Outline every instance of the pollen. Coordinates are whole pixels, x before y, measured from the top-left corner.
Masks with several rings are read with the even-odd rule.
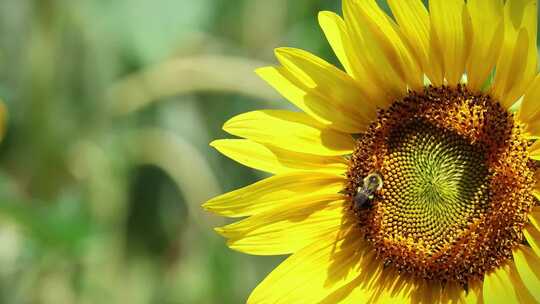
[[[405,98],[395,101],[389,109],[379,112],[377,119],[364,134],[360,134],[349,164],[347,194],[352,198],[363,178],[373,172],[380,172],[385,184],[374,198],[371,208],[365,210],[349,209],[354,212],[362,232],[384,265],[423,279],[460,283],[465,286],[473,280],[481,280],[486,273],[512,257],[512,249],[523,242],[522,229],[527,222],[527,215],[536,202],[533,194],[535,163],[530,160],[527,150],[530,143],[522,133],[522,128],[513,115],[505,110],[488,95],[473,94],[464,86],[453,87],[427,87],[422,93],[411,92]]]

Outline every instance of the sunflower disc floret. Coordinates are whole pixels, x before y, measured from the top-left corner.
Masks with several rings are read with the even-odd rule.
[[[362,177],[374,171],[381,172],[385,185],[369,210],[356,210],[360,227],[384,264],[429,280],[454,281],[465,285],[471,280],[482,279],[484,274],[511,258],[513,248],[524,240],[521,231],[527,221],[527,214],[535,203],[532,193],[535,165],[529,159],[527,151],[530,144],[511,115],[487,95],[474,95],[463,86],[430,88],[421,93],[412,92],[385,111],[381,111],[378,118],[365,134],[361,134],[350,162],[348,192],[352,196]]]

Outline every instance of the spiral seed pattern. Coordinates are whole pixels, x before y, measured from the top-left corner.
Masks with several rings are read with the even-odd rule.
[[[366,239],[371,243],[382,263],[421,278],[445,282],[452,281],[466,285],[472,280],[480,280],[486,272],[498,266],[512,256],[512,249],[523,242],[522,230],[527,221],[527,214],[537,202],[532,194],[535,178],[536,163],[530,161],[527,151],[530,143],[521,133],[521,127],[509,113],[487,95],[472,94],[463,86],[430,88],[421,93],[412,92],[404,99],[395,101],[388,110],[379,112],[377,121],[372,124],[367,132],[359,136],[356,149],[351,158],[346,192],[352,197],[362,178],[374,171],[381,173],[384,181],[383,189],[378,193],[370,209],[364,210],[351,209],[355,214]]]
[[[446,131],[434,128],[425,123],[415,122],[396,131],[389,137],[390,149],[385,159],[387,176],[384,198],[390,203],[385,206],[387,215],[382,224],[394,234],[406,239],[410,238],[417,243],[422,243],[426,250],[433,251],[441,248],[442,244],[451,242],[451,238],[458,231],[466,228],[469,221],[480,216],[487,209],[489,200],[487,188],[488,172],[482,151],[469,144],[459,136]]]

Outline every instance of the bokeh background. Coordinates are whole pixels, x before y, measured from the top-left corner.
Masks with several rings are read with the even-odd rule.
[[[325,9],[338,10],[341,2],[325,0],[113,0],[0,0],[0,97],[8,108],[7,132],[0,146],[0,303],[131,303],[242,303],[260,280],[284,258],[280,257],[254,257],[231,251],[212,228],[227,223],[224,219],[208,214],[200,208],[201,203],[218,194],[252,183],[263,176],[220,155],[207,144],[214,139],[227,137],[220,126],[231,117],[247,110],[288,107],[287,103],[253,74],[254,68],[274,63],[273,48],[280,46],[301,47],[336,62],[317,24],[317,12]]]
[[[8,110],[7,132],[0,145],[0,303],[26,304],[109,303],[242,303],[257,284],[284,257],[254,257],[231,251],[212,229],[228,221],[202,211],[200,205],[209,198],[256,181],[265,176],[221,156],[207,144],[214,139],[229,137],[220,129],[224,121],[237,114],[254,109],[291,107],[252,72],[255,68],[275,63],[273,49],[282,45],[305,49],[338,64],[317,24],[317,12],[323,10],[341,11],[338,0],[0,0],[0,96]]]

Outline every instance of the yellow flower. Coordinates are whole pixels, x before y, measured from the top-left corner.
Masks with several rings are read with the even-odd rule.
[[[258,69],[257,73],[303,112],[267,110],[244,113],[225,123],[224,130],[243,139],[215,140],[211,145],[227,156],[247,166],[274,174],[269,178],[210,200],[203,206],[208,210],[231,218],[246,217],[238,222],[216,229],[234,250],[257,255],[291,255],[253,291],[247,303],[540,303],[540,192],[538,166],[540,155],[540,110],[540,78],[537,74],[537,2],[530,0],[431,0],[427,9],[420,0],[387,0],[394,18],[386,15],[373,0],[343,0],[344,19],[331,12],[320,12],[318,21],[343,67],[344,71],[309,53],[298,49],[282,48],[275,50],[281,66]]]

